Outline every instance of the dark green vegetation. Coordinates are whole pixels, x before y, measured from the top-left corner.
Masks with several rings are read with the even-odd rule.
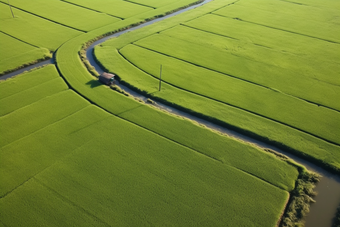
[[[334,220],[333,221],[333,226],[331,227],[339,227],[340,225],[340,205],[337,209],[336,216]]]
[[[207,119],[251,135],[295,153],[336,172],[340,172],[340,111],[339,102],[340,98],[339,59],[340,45],[337,40],[339,27],[333,19],[339,11],[339,5],[330,11],[327,5],[313,8],[306,3],[301,5],[283,1],[255,1],[240,0],[223,7],[218,1],[204,6],[198,11],[191,12],[147,28],[130,33],[111,40],[96,48],[96,56],[103,66],[109,71],[116,73],[124,83],[140,91],[153,98],[175,106]],[[158,92],[159,66],[163,64],[163,78],[162,92]],[[303,25],[294,24],[289,30],[290,21],[282,18],[303,18]],[[302,13],[294,17],[287,13],[279,13],[282,7]],[[273,19],[268,15],[273,12],[278,16]],[[300,25],[305,28],[297,32]],[[313,23],[317,19],[321,23]],[[328,32],[329,27],[334,33]]]
[[[303,226],[304,224],[302,220],[308,214],[309,210],[309,203],[315,202],[312,197],[315,196],[315,192],[313,190],[320,177],[318,174],[312,173],[307,172],[303,170],[301,170],[299,177],[296,183],[296,186],[291,195],[290,201],[285,213],[282,218],[281,224],[280,226],[284,227],[288,227]]]

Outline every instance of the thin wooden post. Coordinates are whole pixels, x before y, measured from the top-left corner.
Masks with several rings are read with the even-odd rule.
[[[13,17],[14,19],[14,16],[11,6],[9,2],[9,0],[8,1],[8,3]]]
[[[160,73],[159,86],[159,91],[161,91],[161,86],[162,78],[161,80],[162,72],[162,65],[160,65]]]

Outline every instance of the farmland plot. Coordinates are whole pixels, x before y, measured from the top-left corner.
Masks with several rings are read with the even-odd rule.
[[[62,1],[56,0],[51,0],[47,1],[41,0],[30,1],[20,0],[13,0],[9,3],[13,6],[35,15],[72,28],[83,31],[89,31],[102,26],[119,21],[119,19],[105,14],[100,13],[71,4]],[[6,1],[2,1],[0,2],[7,3]]]
[[[96,2],[89,0],[64,0],[67,2],[80,6],[100,12],[106,13],[113,16],[123,19],[152,10],[154,8],[136,4],[135,4],[131,2],[120,0],[104,0],[94,1]]]
[[[49,66],[0,83],[1,90],[6,92],[0,95],[1,107],[9,110],[1,118],[0,178],[1,207],[6,207],[0,215],[2,223],[7,226],[15,225],[44,226],[99,226],[115,225],[124,226],[143,225],[179,225],[194,226],[198,225],[231,226],[240,225],[275,226],[288,198],[288,193],[293,187],[299,171],[295,167],[253,147],[214,133],[189,122],[166,114],[143,105],[120,114],[120,118],[112,115],[88,102],[62,84],[48,82],[58,79],[55,66]],[[1,102],[14,96],[27,100],[16,107]],[[56,90],[47,96],[41,85],[31,88],[36,83],[42,83]],[[242,153],[253,162],[245,166],[239,157]],[[128,102],[128,98],[112,91],[112,97]],[[152,120],[168,118],[163,125],[155,125]]]
[[[17,16],[13,19],[11,13],[8,9],[8,6],[0,2],[0,12],[1,16],[0,31],[5,33],[18,39],[22,41],[30,44],[37,47],[46,48],[54,52],[61,44],[70,39],[83,33],[82,32],[60,25],[44,19],[33,15],[29,13],[13,8],[13,12]]]
[[[338,59],[339,45],[328,41],[238,20],[219,15],[213,15],[217,12],[210,6],[212,14],[203,11],[201,15],[193,13],[191,19],[188,12],[181,21],[177,18],[170,22],[160,23],[157,31],[157,25],[111,40],[96,49],[96,55],[106,69],[119,75],[123,81],[137,89],[171,104],[227,125],[256,134],[291,150],[313,157],[314,161],[320,161],[334,169],[340,168],[339,130],[340,118],[338,101],[340,96],[337,58]],[[164,66],[162,79],[166,82],[162,86],[162,91],[158,93],[159,64]],[[323,62],[321,66],[311,64]],[[166,30],[167,23],[170,29]]]
[[[49,58],[50,56],[49,50],[45,48],[37,48],[26,43],[20,41],[3,33],[0,32],[0,75],[4,73],[9,70],[13,70],[19,66],[23,65],[28,64],[37,60],[38,59],[42,59]]]

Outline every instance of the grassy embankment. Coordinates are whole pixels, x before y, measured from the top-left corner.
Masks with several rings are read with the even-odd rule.
[[[216,11],[217,8],[190,15],[184,15],[153,26],[123,35],[96,48],[96,55],[107,70],[118,74],[123,82],[152,97],[176,106],[220,124],[229,126],[293,152],[336,172],[340,170],[340,157],[338,132],[340,122],[338,109],[339,85],[336,73],[340,67],[336,64],[338,44],[285,31],[266,27],[207,13]],[[163,64],[163,80],[162,91],[158,92],[159,64]],[[308,63],[320,61],[325,63],[319,68]],[[260,13],[253,8],[250,14]],[[299,43],[299,49],[294,48]],[[160,32],[160,35],[153,35]]]

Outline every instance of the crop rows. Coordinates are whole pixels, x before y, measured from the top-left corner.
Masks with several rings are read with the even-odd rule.
[[[334,60],[338,58],[338,44],[265,27],[215,15],[202,13],[191,17],[187,15],[177,19],[134,32],[109,41],[95,49],[96,56],[106,69],[119,75],[125,83],[155,98],[194,113],[253,135],[257,135],[286,149],[307,155],[317,162],[322,161],[326,166],[336,169],[340,167],[340,157],[339,146],[328,143],[339,144],[338,133],[340,120],[338,99],[340,98],[339,83],[336,73],[339,67]],[[162,79],[166,82],[162,86],[162,91],[158,92],[159,66],[163,65]],[[319,66],[309,66],[313,56],[326,65],[314,71]],[[317,55],[321,50],[327,56]],[[293,47],[298,42],[301,49]]]
[[[65,26],[75,29],[83,31],[89,31],[101,27],[110,23],[114,23],[120,20],[120,19],[98,12],[73,5],[62,1],[56,0],[48,0],[48,4],[43,0],[30,1],[20,0],[11,0],[11,5],[17,8],[35,15]],[[7,1],[0,1],[5,3]]]
[[[0,61],[0,75],[4,74],[5,72],[10,71],[14,69],[23,64],[29,64],[34,61],[42,59],[49,58],[51,53],[45,48],[37,48],[29,45],[5,34],[0,31],[0,50],[1,54]]]
[[[1,89],[8,91],[9,95],[2,95],[0,101],[14,96],[28,100],[1,118],[1,162],[0,177],[1,206],[6,208],[0,217],[4,225],[61,225],[67,226],[76,225],[147,225],[151,222],[157,225],[163,225],[167,223],[193,225],[200,223],[213,223],[217,226],[234,225],[240,223],[274,226],[288,198],[287,190],[292,190],[298,173],[295,167],[255,148],[209,131],[190,122],[177,118],[143,105],[120,114],[120,119],[87,102],[77,94],[63,87],[49,96],[29,101],[31,96],[41,92],[43,86],[39,85],[31,89],[32,84],[41,83],[53,87],[59,87],[58,83],[48,84],[58,78],[54,66],[48,66],[10,80],[0,83]],[[136,102],[102,86],[97,86],[103,89],[98,91],[109,91],[113,100],[117,101]],[[158,122],[165,120],[163,124],[154,124],[152,120]]]

